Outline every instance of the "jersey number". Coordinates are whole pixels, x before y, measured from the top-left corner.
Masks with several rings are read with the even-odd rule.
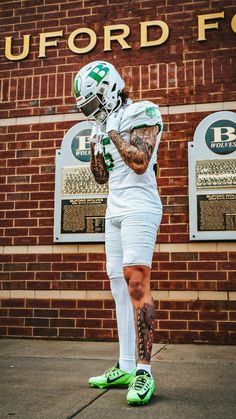
[[[101,142],[103,146],[103,153],[106,166],[107,170],[110,171],[114,168],[114,161],[111,154],[110,153],[106,151],[106,146],[110,144],[110,138],[108,137],[101,139]]]

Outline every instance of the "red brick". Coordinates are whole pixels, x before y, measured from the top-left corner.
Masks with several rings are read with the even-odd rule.
[[[188,268],[189,270],[204,271],[216,270],[216,263],[214,262],[188,262]]]
[[[199,315],[200,320],[206,320],[210,321],[219,320],[227,320],[228,318],[228,314],[227,312],[219,311],[217,312],[213,311],[207,312],[209,311],[202,311],[204,312],[200,312]]]
[[[3,326],[24,326],[24,319],[22,318],[15,318],[5,317],[7,318],[1,317],[0,320],[0,325]]]
[[[78,271],[98,271],[103,269],[103,264],[98,262],[94,262],[87,263],[79,262],[78,265]]]
[[[71,254],[66,253],[62,255],[64,263],[65,262],[76,262],[85,261],[87,260],[87,256],[89,256],[85,253],[83,253]]]
[[[33,311],[34,310],[25,308],[23,309],[9,309],[9,316],[14,317],[24,317],[33,316]]]
[[[77,267],[76,263],[52,263],[52,270],[59,271],[75,271]]]
[[[111,338],[111,330],[101,329],[86,329],[85,332],[85,338],[87,339],[106,340],[110,338]]]
[[[84,280],[85,278],[85,273],[83,272],[62,272],[61,275],[61,279],[64,280]]]
[[[50,328],[53,327],[75,327],[75,319],[50,319]]]
[[[189,320],[188,325],[189,330],[208,330],[213,331],[211,330],[216,330],[217,326],[216,327],[216,322],[211,321],[190,321]]]
[[[32,336],[32,328],[26,327],[8,327],[8,335],[24,337],[22,336]]]
[[[110,318],[111,316],[111,310],[89,310],[89,308],[86,312],[87,319],[88,318]]]
[[[184,262],[160,262],[159,264],[160,270],[168,270],[172,271],[186,270],[187,266],[188,265]]]
[[[49,325],[49,319],[39,318],[28,318],[26,319],[25,320],[25,326],[48,327]]]
[[[236,322],[232,322],[228,321],[230,322],[219,322],[219,330],[222,331],[236,331]]]
[[[188,284],[188,290],[198,290],[202,291],[206,290],[210,290],[214,291],[214,290],[218,289],[218,285],[216,282],[210,281],[193,281],[195,282],[189,281]]]
[[[94,328],[101,328],[102,324],[102,320],[92,319],[77,319],[76,322],[76,327]]]
[[[57,330],[56,328],[52,328],[36,327],[34,328],[33,329],[33,336],[42,337],[56,337],[57,335]]]
[[[218,268],[219,270],[223,270],[236,271],[236,261],[234,262],[219,262],[218,264]],[[236,276],[236,273],[235,274]]]
[[[96,271],[98,272],[93,271],[95,272],[87,272],[87,280],[92,280],[101,281],[108,280],[108,276],[107,276],[106,272],[102,272]]]
[[[178,271],[180,272],[169,272],[169,278],[172,280],[196,280],[197,278],[197,272],[190,272],[188,271],[184,272]]]
[[[217,272],[211,271],[207,271],[209,272],[198,272],[198,279],[201,280],[205,281],[209,280],[211,281],[226,280],[227,278],[227,272],[223,272],[215,271]]]
[[[188,307],[188,303],[183,301],[160,301],[160,309],[165,310],[186,310]]]
[[[99,300],[79,300],[77,303],[77,307],[80,308],[94,308],[98,309],[103,308],[103,301]],[[111,308],[109,307],[104,307],[107,308]]]
[[[61,309],[60,312],[60,317],[67,318],[84,318],[85,316],[85,311],[81,309]]]
[[[4,299],[6,300],[2,300],[1,306],[4,307],[23,307],[25,306],[25,302],[24,299]]]
[[[196,342],[198,339],[198,332],[188,331],[182,331],[184,330],[178,331],[172,331],[171,329],[170,334],[170,341],[176,342],[189,343]]]
[[[168,319],[168,312],[166,311],[156,310],[156,317],[158,320],[161,319]]]
[[[197,312],[185,311],[170,311],[170,319],[177,320],[197,320],[198,318],[198,314]]]
[[[226,252],[201,252],[199,253],[200,257],[200,260],[212,260],[210,261],[217,260],[226,260],[228,259],[227,254]]]
[[[55,299],[51,301],[51,307],[54,308],[75,308],[76,306],[76,301],[74,300],[57,300]]]
[[[187,329],[187,322],[185,321],[168,321],[162,320],[164,321],[159,321],[159,327],[162,329],[178,330]]]
[[[187,253],[180,252],[176,253],[171,253],[171,260],[174,261],[185,261],[198,260],[198,253],[196,252],[189,252]]]
[[[230,343],[230,337],[228,333],[226,332],[203,331],[200,331],[199,334],[199,339],[201,342],[210,343],[221,344],[225,344]]]
[[[59,336],[65,338],[84,338],[84,330],[82,329],[74,329],[60,328],[59,331]]]
[[[217,290],[232,291],[236,291],[236,281],[218,281],[217,284]]]
[[[26,302],[26,307],[39,308],[49,308],[50,306],[50,300],[42,299],[27,299]]]

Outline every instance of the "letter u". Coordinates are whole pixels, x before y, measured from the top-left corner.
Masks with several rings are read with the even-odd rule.
[[[27,57],[29,53],[30,41],[30,36],[32,35],[23,35],[23,50],[21,54],[15,55],[12,54],[12,36],[4,38],[6,39],[5,46],[5,55],[8,60],[14,61],[21,60]]]

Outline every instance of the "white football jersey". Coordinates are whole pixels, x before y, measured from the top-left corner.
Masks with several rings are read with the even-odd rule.
[[[157,156],[157,152],[163,127],[162,120],[158,105],[148,101],[139,101],[141,102],[132,103],[125,107],[120,124],[119,133],[124,140],[130,143],[131,132],[135,128],[155,125],[159,126],[159,132],[157,136],[156,145],[147,169],[144,174],[138,175],[123,161],[116,147],[108,137],[106,133],[102,140],[104,157],[109,174],[109,192],[106,216],[108,218],[127,215],[137,212],[145,212],[162,213],[162,206],[157,187],[155,174],[153,167],[156,162]]]

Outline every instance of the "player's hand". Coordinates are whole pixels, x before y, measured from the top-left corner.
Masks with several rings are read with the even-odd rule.
[[[119,111],[117,112],[112,113],[108,118],[106,122],[106,132],[109,134],[110,131],[114,130],[118,132],[119,132],[120,121],[121,121],[123,115],[124,109],[119,109]]]
[[[100,128],[96,125],[93,125],[93,126],[90,137],[90,143],[94,143],[96,144],[100,141],[102,137]]]

